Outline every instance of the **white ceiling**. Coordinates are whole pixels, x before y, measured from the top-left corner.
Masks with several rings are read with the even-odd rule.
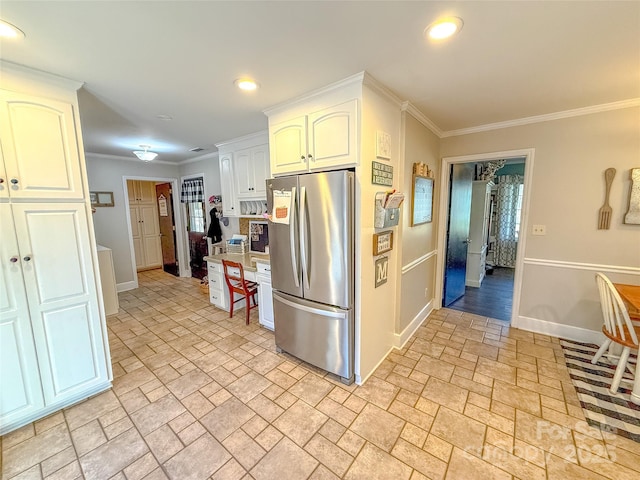
[[[133,157],[130,151],[147,142],[160,154],[158,160],[177,162],[215,151],[215,143],[263,130],[268,126],[262,110],[365,70],[403,99],[409,101],[444,132],[640,97],[640,1],[506,1],[441,2],[421,1],[297,1],[293,2],[201,1],[5,1],[0,4],[0,17],[22,28],[28,36],[21,42],[1,41],[0,55],[6,60],[85,82],[79,97],[86,152]],[[446,43],[432,44],[422,38],[425,26],[442,15],[457,15],[465,21],[461,33]],[[242,94],[232,83],[243,74],[256,78],[262,87],[252,95]],[[173,121],[158,120],[160,114],[172,115]],[[197,155],[188,151],[192,147],[206,148]]]

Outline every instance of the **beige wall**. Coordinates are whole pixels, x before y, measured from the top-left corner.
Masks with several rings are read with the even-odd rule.
[[[532,236],[530,231],[526,232],[525,262],[519,314],[525,325],[546,325],[555,328],[552,324],[566,325],[589,330],[599,330],[601,322],[593,273],[598,270],[605,271],[614,280],[640,283],[640,225],[623,225],[622,220],[627,208],[630,185],[629,170],[640,166],[640,108],[635,107],[473,134],[446,138],[441,140],[441,156],[445,157],[530,148],[535,149],[528,225],[539,224],[546,225],[547,236]],[[610,230],[597,230],[597,215],[604,198],[604,170],[610,166],[618,170],[610,192],[613,214]]]
[[[395,323],[396,288],[400,273],[400,268],[397,247],[385,254],[389,258],[387,283],[375,289],[375,259],[372,249],[373,234],[384,230],[374,228],[375,193],[388,190],[391,188],[371,184],[372,161],[376,160],[394,167],[394,188],[401,190],[399,170],[400,142],[400,110],[398,105],[365,87],[363,88],[360,165],[356,170],[356,181],[358,182],[360,219],[356,251],[358,265],[356,272],[360,280],[358,286],[360,296],[356,299],[361,311],[356,312],[356,324],[360,334],[355,335],[359,342],[359,360],[357,356],[356,372],[362,380],[366,379],[392,348],[394,343]],[[391,137],[391,160],[376,159],[376,131],[387,132]],[[393,227],[394,235],[397,235],[399,227]]]
[[[425,309],[433,298],[435,269],[437,256],[432,254],[436,248],[437,215],[439,186],[434,184],[433,222],[411,227],[411,201],[413,164],[417,162],[426,163],[434,172],[434,178],[439,178],[440,162],[439,154],[440,140],[435,135],[409,113],[403,112],[404,165],[401,189],[406,195],[406,200],[402,210],[401,234],[402,240],[398,246],[401,256],[401,266],[404,271],[401,276],[398,310],[396,316],[396,334],[400,335],[415,320],[420,321],[417,317],[426,314]],[[428,289],[427,296],[424,289]]]

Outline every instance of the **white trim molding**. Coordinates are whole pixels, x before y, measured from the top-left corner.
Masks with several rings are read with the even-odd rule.
[[[429,252],[422,256],[412,261],[406,265],[402,267],[401,274],[403,275],[407,273],[421,264],[425,262],[429,259],[437,255],[437,250],[432,250],[434,251]]]
[[[398,350],[402,349],[408,340],[412,337],[419,327],[420,327],[433,311],[433,299],[431,299],[421,310],[401,333],[394,333],[394,348]]]
[[[127,291],[132,290],[138,287],[138,285],[137,281],[128,281],[130,282],[125,282],[119,283],[116,285],[116,289],[118,293]]]
[[[560,268],[593,271],[599,271],[622,274],[635,275],[640,275],[640,267],[633,267],[597,264],[574,262],[531,258],[524,258],[524,264]]]
[[[414,105],[407,101],[402,103],[401,110],[405,111],[411,115],[424,126],[428,129],[439,138],[443,138],[444,132],[430,119],[414,106]]]
[[[536,333],[548,335],[554,337],[567,339],[584,343],[590,343],[600,345],[604,339],[603,335],[600,331],[596,331],[583,328],[528,317],[518,316],[512,323],[512,327]]]
[[[640,97],[626,100],[563,111],[527,117],[501,122],[486,124],[474,127],[465,128],[443,132],[440,136],[440,138],[464,135],[530,124],[551,121],[597,113],[627,108],[640,106]]]

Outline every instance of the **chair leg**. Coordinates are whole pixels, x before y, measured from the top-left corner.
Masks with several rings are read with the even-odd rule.
[[[234,292],[231,290],[229,290],[230,304],[230,318],[233,317],[234,303]]]
[[[601,346],[594,356],[591,361],[591,363],[595,365],[607,349],[608,349],[610,344],[611,344],[611,340],[607,338],[603,344]]]
[[[245,296],[245,300],[246,304],[245,306],[246,314],[246,325],[249,325],[250,323],[250,308],[251,310],[250,304],[250,300],[248,296]]]
[[[622,352],[621,356],[612,381],[611,387],[609,390],[613,395],[617,394],[618,388],[621,382],[622,376],[625,371],[627,363],[630,353],[630,347],[625,347]]]

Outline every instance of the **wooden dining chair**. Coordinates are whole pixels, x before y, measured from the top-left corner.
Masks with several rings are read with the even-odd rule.
[[[627,367],[635,374],[634,370],[628,365],[628,361],[631,349],[638,350],[639,346],[640,326],[634,326],[631,321],[626,306],[610,280],[603,273],[596,273],[596,281],[599,292],[602,312],[604,321],[602,331],[606,338],[604,342],[591,360],[591,364],[596,364],[614,341],[623,347],[609,391],[613,394],[616,394],[624,372]]]
[[[244,276],[243,264],[222,259],[225,280],[229,290],[230,304],[230,317],[233,317],[234,304],[240,300],[245,299],[246,319],[246,325],[250,324],[250,309],[257,307],[256,295],[258,286],[256,282],[247,281]],[[253,306],[250,305],[250,297],[253,301]],[[240,295],[236,300],[236,294]]]

